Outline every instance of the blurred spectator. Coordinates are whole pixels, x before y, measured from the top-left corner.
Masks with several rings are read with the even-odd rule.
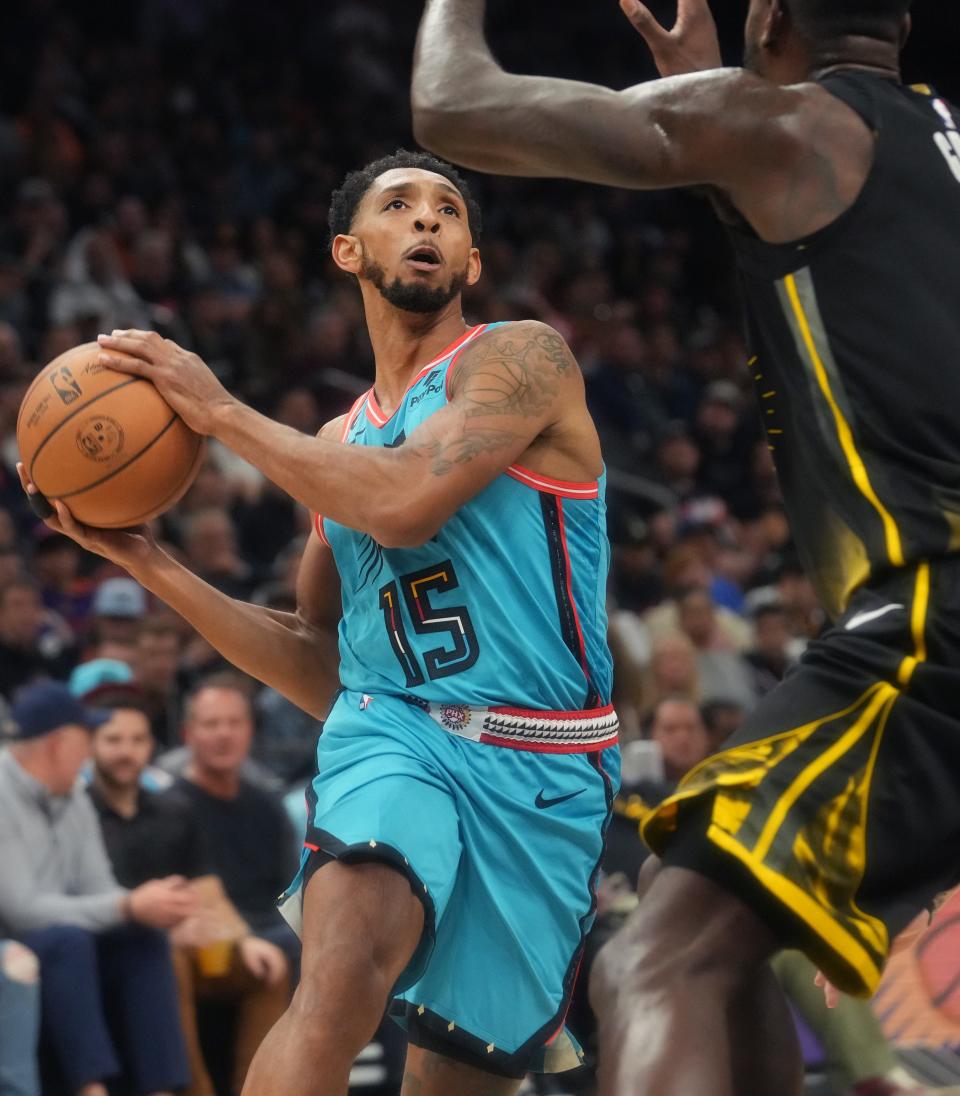
[[[71,1092],[105,1096],[104,1081],[121,1075],[121,1061],[129,1063],[130,1084],[140,1094],[168,1093],[187,1083],[186,1058],[176,1018],[176,995],[168,943],[160,929],[172,927],[193,911],[193,900],[182,879],[156,880],[129,891],[118,885],[111,871],[93,808],[76,777],[90,750],[89,734],[108,718],[107,714],[85,708],[60,682],[35,684],[19,693],[11,711],[15,737],[0,758],[0,857],[5,868],[0,881],[0,930],[17,938],[35,952],[41,962],[42,1040],[51,1052],[47,1058]],[[111,1029],[108,1013],[117,1006],[123,1023]],[[100,1002],[111,1002],[106,1012]]]
[[[783,678],[793,661],[790,651],[791,636],[789,630],[785,611],[779,603],[773,602],[758,607],[752,614],[754,629],[754,645],[743,657],[752,669],[754,692],[758,699],[772,690]]]
[[[183,542],[187,565],[203,579],[231,597],[245,599],[249,596],[255,584],[250,567],[244,562],[238,551],[235,526],[229,514],[224,509],[207,509],[191,515],[185,524]]]
[[[223,674],[202,681],[185,702],[183,734],[188,758],[177,788],[189,801],[207,839],[213,868],[223,881],[228,896],[256,934],[281,946],[290,955],[295,957],[300,945],[276,909],[276,900],[295,872],[294,839],[280,800],[243,776],[254,738],[254,721],[250,697],[242,678],[235,674]]]
[[[710,741],[700,710],[696,704],[684,697],[667,697],[659,702],[652,711],[649,723],[648,738],[658,745],[663,757],[666,785],[664,794],[668,794],[688,771],[709,755]]]
[[[305,785],[312,776],[316,766],[316,746],[321,726],[314,717],[304,712],[281,694],[270,688],[263,688],[255,699],[258,729],[253,748],[253,755],[257,761],[277,777],[285,787]]]
[[[112,717],[93,732],[93,781],[88,791],[99,817],[107,851],[117,878],[124,886],[135,887],[154,879],[176,874],[195,881],[213,872],[203,830],[188,801],[176,792],[157,794],[143,788],[141,779],[154,749],[147,708],[137,690],[117,691],[112,695],[101,691],[96,701],[109,707]],[[175,962],[180,990],[181,1017],[190,1061],[189,1096],[213,1096],[213,1087],[199,1043],[195,999],[231,1002],[238,1008],[232,1073],[234,1091],[239,1093],[255,1049],[285,1009],[289,995],[287,962],[280,948],[252,934],[227,898],[204,904],[202,898],[198,912],[175,931]],[[228,948],[216,973],[210,972],[210,951]],[[201,896],[200,883],[193,884]]]
[[[707,731],[709,742],[708,753],[715,753],[725,746],[727,740],[741,727],[748,710],[733,701],[720,699],[708,701],[702,705],[701,714]]]
[[[31,951],[15,941],[0,940],[0,1092],[5,1096],[41,1096],[37,1057],[40,1020],[39,965],[36,957]]]
[[[710,594],[706,590],[696,589],[685,593],[678,601],[678,627],[691,642],[696,650],[698,676],[702,696],[705,701],[720,699],[731,701],[747,708],[753,703],[754,697],[751,680],[747,665],[739,654],[729,649],[728,644],[718,625],[716,607]]]
[[[106,578],[94,590],[91,606],[91,618],[89,636],[91,651],[96,657],[111,658],[132,662],[139,623],[146,613],[148,605],[146,592],[132,579],[125,577]]]
[[[159,749],[168,749],[176,746],[179,740],[181,683],[180,674],[181,634],[175,622],[168,618],[147,616],[139,622],[134,653],[135,678],[148,706],[152,732]]]
[[[666,634],[653,642],[649,679],[644,690],[644,711],[649,714],[664,699],[671,696],[680,696],[697,703],[702,693],[696,647],[684,633]]]
[[[0,588],[0,694],[10,700],[18,687],[41,677],[66,677],[77,655],[61,630],[44,630],[45,617],[39,590],[29,578],[14,578]]]
[[[39,525],[34,544],[32,562],[34,576],[39,585],[44,606],[66,621],[75,637],[82,636],[93,596],[93,584],[90,579],[81,575],[82,551],[75,541],[52,531],[44,525]]]

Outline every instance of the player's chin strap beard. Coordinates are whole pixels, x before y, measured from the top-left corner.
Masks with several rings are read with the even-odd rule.
[[[421,283],[405,283],[397,276],[391,283],[387,282],[384,268],[373,260],[364,258],[361,276],[370,281],[388,303],[401,310],[419,314],[428,314],[440,311],[463,290],[466,280],[466,271],[453,275],[448,286],[432,288]]]

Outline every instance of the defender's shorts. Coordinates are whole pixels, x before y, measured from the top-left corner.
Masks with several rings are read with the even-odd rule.
[[[784,943],[802,947],[837,987],[864,997],[876,989],[893,937],[960,876],[960,563],[949,559],[898,572],[859,591],[841,621],[810,647],[797,669],[758,706],[726,749],[691,771],[674,794],[643,819],[642,836],[667,863],[700,871],[739,896],[780,931]]]
[[[563,1027],[585,937],[595,917],[595,887],[612,800],[619,782],[619,756],[616,745],[565,753],[489,744],[452,733],[424,708],[392,696],[368,697],[348,691],[341,694],[325,724],[318,746],[318,774],[308,792],[309,820],[301,871],[281,901],[283,914],[299,931],[304,887],[312,872],[330,860],[387,862],[405,875],[425,908],[425,925],[419,948],[395,988],[395,1007],[413,1042],[506,1076],[521,1076],[528,1070],[558,1071],[579,1066],[582,1055]],[[447,708],[456,720],[470,709]]]

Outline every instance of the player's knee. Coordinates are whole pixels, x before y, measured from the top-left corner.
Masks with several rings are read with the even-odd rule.
[[[611,1001],[625,997],[674,995],[686,992],[701,993],[707,990],[725,997],[737,992],[747,967],[735,950],[720,946],[716,936],[708,931],[692,932],[687,922],[672,924],[655,910],[645,910],[642,903],[624,929],[610,940],[598,955],[591,978],[590,995],[595,1007],[608,1007]]]

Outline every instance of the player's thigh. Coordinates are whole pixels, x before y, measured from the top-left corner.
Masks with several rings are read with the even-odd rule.
[[[410,1045],[408,1049],[401,1096],[497,1096],[515,1096],[523,1081],[494,1074],[423,1048]]]
[[[408,878],[392,866],[379,862],[347,863],[331,861],[317,868],[306,883],[303,902],[303,933],[302,981],[318,985],[343,977],[349,977],[353,967],[358,973],[373,964],[390,984],[398,978],[418,946],[424,926],[424,906],[414,895]]]

